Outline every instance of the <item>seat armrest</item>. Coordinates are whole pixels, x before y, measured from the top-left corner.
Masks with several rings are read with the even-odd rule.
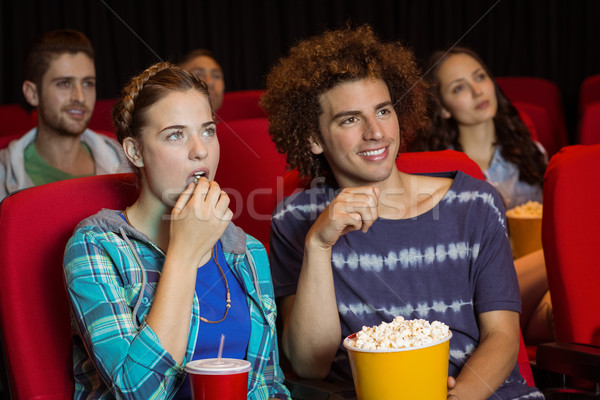
[[[536,360],[536,368],[570,376],[585,379],[594,382],[600,382],[600,347],[573,343],[562,343],[552,342],[538,345]]]
[[[292,399],[297,400],[356,400],[356,396],[354,386],[352,382],[336,381],[329,381],[314,379],[299,378],[294,376],[286,377],[285,384],[291,394]]]

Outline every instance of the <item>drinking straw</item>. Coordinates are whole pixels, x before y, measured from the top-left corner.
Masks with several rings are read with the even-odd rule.
[[[218,361],[216,362],[220,363],[221,362],[221,358],[224,344],[225,335],[223,333],[221,336],[219,348],[218,353]]]

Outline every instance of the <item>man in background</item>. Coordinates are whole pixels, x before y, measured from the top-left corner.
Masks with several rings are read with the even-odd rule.
[[[94,51],[88,38],[80,32],[68,29],[62,29],[43,33],[34,40],[27,53],[25,61],[25,78],[22,89],[27,102],[37,110],[38,125],[4,149],[0,151],[0,200],[13,192],[30,187],[76,177],[124,172],[130,171],[120,144],[106,136],[87,129],[96,102],[96,76],[94,62]]]

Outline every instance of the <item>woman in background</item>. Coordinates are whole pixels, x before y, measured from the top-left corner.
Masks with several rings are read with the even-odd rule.
[[[266,251],[260,243],[232,224],[228,197],[214,180],[219,161],[220,151],[209,93],[206,84],[189,72],[167,63],[159,63],[148,68],[127,85],[113,112],[117,135],[129,160],[137,172],[140,190],[138,199],[123,211],[104,210],[80,223],[67,246],[64,261],[65,275],[73,312],[75,398],[191,398],[184,368],[189,360],[216,357],[222,333],[226,336],[223,357],[247,359],[251,364],[248,385],[248,399],[290,399],[278,361],[278,351],[275,327],[276,310]]]
[[[544,172],[547,164],[547,157],[541,144],[533,141],[518,112],[498,87],[489,70],[476,53],[467,48],[455,47],[447,51],[438,51],[432,55],[427,69],[432,91],[430,113],[431,125],[427,134],[416,138],[411,147],[413,151],[433,151],[451,149],[464,152],[479,165],[486,178],[499,192],[507,210],[530,201],[542,202],[542,188]],[[521,325],[527,344],[535,344],[554,340],[554,330],[543,254],[540,250],[515,260],[515,266],[519,280],[522,302]]]

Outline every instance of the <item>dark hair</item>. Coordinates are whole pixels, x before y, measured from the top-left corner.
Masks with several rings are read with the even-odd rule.
[[[403,145],[407,143],[410,137],[427,126],[425,94],[425,86],[412,52],[397,42],[383,43],[376,36],[370,26],[366,25],[354,29],[350,28],[328,32],[301,42],[290,50],[289,56],[281,59],[268,75],[266,90],[260,103],[269,116],[269,132],[279,151],[287,154],[287,162],[293,168],[297,168],[302,176],[316,177],[330,173],[330,168],[323,155],[315,155],[311,152],[308,138],[315,134],[320,136],[319,116],[323,113],[318,96],[342,83],[369,78],[381,79],[387,84],[402,132]]]
[[[119,99],[113,109],[113,122],[116,128],[116,135],[121,144],[126,137],[140,139],[140,131],[146,122],[146,113],[149,108],[168,94],[175,91],[183,92],[190,90],[196,90],[203,94],[210,100],[206,84],[192,74],[170,63],[161,62],[151,66],[134,78],[125,86]]]
[[[462,151],[462,147],[459,142],[459,133],[458,126],[454,118],[443,118],[438,73],[441,66],[451,55],[465,54],[471,57],[481,65],[494,84],[498,107],[494,120],[497,142],[501,147],[501,153],[504,159],[518,167],[519,171],[519,179],[529,184],[542,186],[544,173],[546,166],[546,158],[532,139],[527,128],[521,119],[518,112],[499,87],[494,79],[488,67],[474,51],[463,47],[455,47],[445,51],[435,51],[430,58],[426,69],[428,73],[427,78],[430,83],[429,113],[432,124],[426,134],[417,137],[410,149],[417,151],[430,151],[445,150],[452,146],[455,150]]]
[[[181,59],[178,64],[180,66],[186,63],[195,58],[203,56],[212,58],[212,59],[216,61],[216,59],[214,55],[210,50],[204,49],[196,49],[190,51],[184,55]]]
[[[35,83],[39,88],[41,85],[42,77],[47,71],[52,60],[65,53],[74,54],[81,52],[87,55],[94,62],[94,51],[90,41],[84,34],[78,31],[69,29],[61,29],[46,32],[38,36],[31,44],[28,49],[25,59],[25,65],[24,78]]]

